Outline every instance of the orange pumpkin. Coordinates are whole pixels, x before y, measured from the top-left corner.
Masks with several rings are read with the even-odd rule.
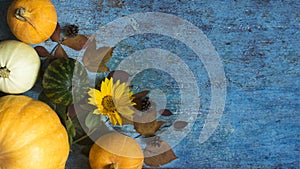
[[[14,0],[10,5],[8,9],[7,16],[7,21],[11,31],[18,39],[26,43],[31,44],[37,44],[43,42],[49,38],[53,33],[56,27],[57,23],[57,16],[55,7],[50,0]]]
[[[132,138],[128,136],[115,132],[113,133],[105,134],[99,138],[91,148],[89,156],[90,163],[91,169],[104,169],[108,168],[115,169],[142,169],[144,158],[143,152],[139,144]]]
[[[9,95],[0,98],[0,169],[64,169],[69,153],[69,145],[67,132],[61,123],[59,118],[55,112],[47,105],[43,102],[31,99],[30,97],[18,95]]]

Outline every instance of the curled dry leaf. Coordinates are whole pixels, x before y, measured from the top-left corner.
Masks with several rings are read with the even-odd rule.
[[[177,159],[177,157],[167,142],[163,141],[159,136],[155,136],[151,138],[150,137],[150,141],[148,141],[144,151],[144,155],[145,157],[144,161],[146,165],[151,166],[159,166],[164,165],[176,159]]]
[[[115,81],[120,80],[120,83],[125,83],[125,82],[127,83],[129,78],[131,75],[126,72],[122,70],[113,70],[115,71],[111,71],[108,75],[107,77],[109,78],[113,78],[114,82],[117,82]]]
[[[87,46],[83,56],[83,63],[89,71],[94,72],[102,72],[109,71],[109,68],[104,64],[109,61],[113,53],[114,48],[112,47],[102,47],[97,49],[96,47],[96,43],[95,39],[94,39],[87,41]]]
[[[55,30],[51,36],[50,39],[55,42],[58,42],[59,44],[60,40],[60,26],[58,22]]]
[[[168,109],[162,109],[158,111],[160,112],[159,113],[163,116],[170,116],[174,114]]]
[[[135,94],[132,96],[136,99],[141,99],[145,97],[146,97],[147,93],[148,95],[150,91],[149,90],[145,90],[143,91]]]
[[[184,128],[188,125],[188,122],[184,121],[176,121],[173,125],[173,126],[176,130],[180,130]]]
[[[51,55],[45,47],[41,46],[38,46],[34,47],[34,48],[40,57],[47,57],[51,56]]]
[[[84,48],[84,47],[88,41],[88,37],[84,36],[86,35],[79,35],[81,34],[78,35],[74,37],[69,37],[62,41],[62,44],[67,46],[73,49],[78,51]]]

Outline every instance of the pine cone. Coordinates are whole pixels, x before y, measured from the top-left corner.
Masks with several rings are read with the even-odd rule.
[[[78,35],[79,27],[75,25],[71,24],[73,25],[67,25],[62,29],[64,29],[64,33],[66,37],[72,37],[70,38],[77,36]]]

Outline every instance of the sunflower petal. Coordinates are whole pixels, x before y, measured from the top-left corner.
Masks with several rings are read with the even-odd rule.
[[[127,107],[121,107],[117,109],[120,114],[124,116],[131,117],[134,113],[134,112],[130,107],[126,106]]]
[[[115,112],[114,115],[117,122],[121,127],[122,125],[122,119],[118,112]]]
[[[105,79],[101,84],[100,91],[101,89],[101,92],[105,95],[110,94],[108,93],[107,84],[107,79]]]
[[[93,112],[93,114],[102,114],[100,110],[99,109],[95,109]]]
[[[108,116],[111,123],[115,126],[117,124],[117,120],[114,115],[110,115]]]
[[[90,96],[91,97],[87,100],[89,100],[89,104],[92,104],[97,106],[97,104],[101,103],[103,97],[102,96],[100,91],[96,89],[92,89],[92,87],[88,92],[88,93]]]
[[[123,89],[122,85],[117,85],[119,86],[116,86],[114,90],[112,91],[114,91],[113,96],[116,98],[114,99],[119,99],[124,93],[125,95],[124,87]]]

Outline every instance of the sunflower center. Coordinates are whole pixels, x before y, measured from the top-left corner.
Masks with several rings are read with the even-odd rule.
[[[114,104],[114,102],[112,96],[105,96],[102,100],[102,105],[106,110],[111,111],[115,111],[116,109],[116,108]]]

